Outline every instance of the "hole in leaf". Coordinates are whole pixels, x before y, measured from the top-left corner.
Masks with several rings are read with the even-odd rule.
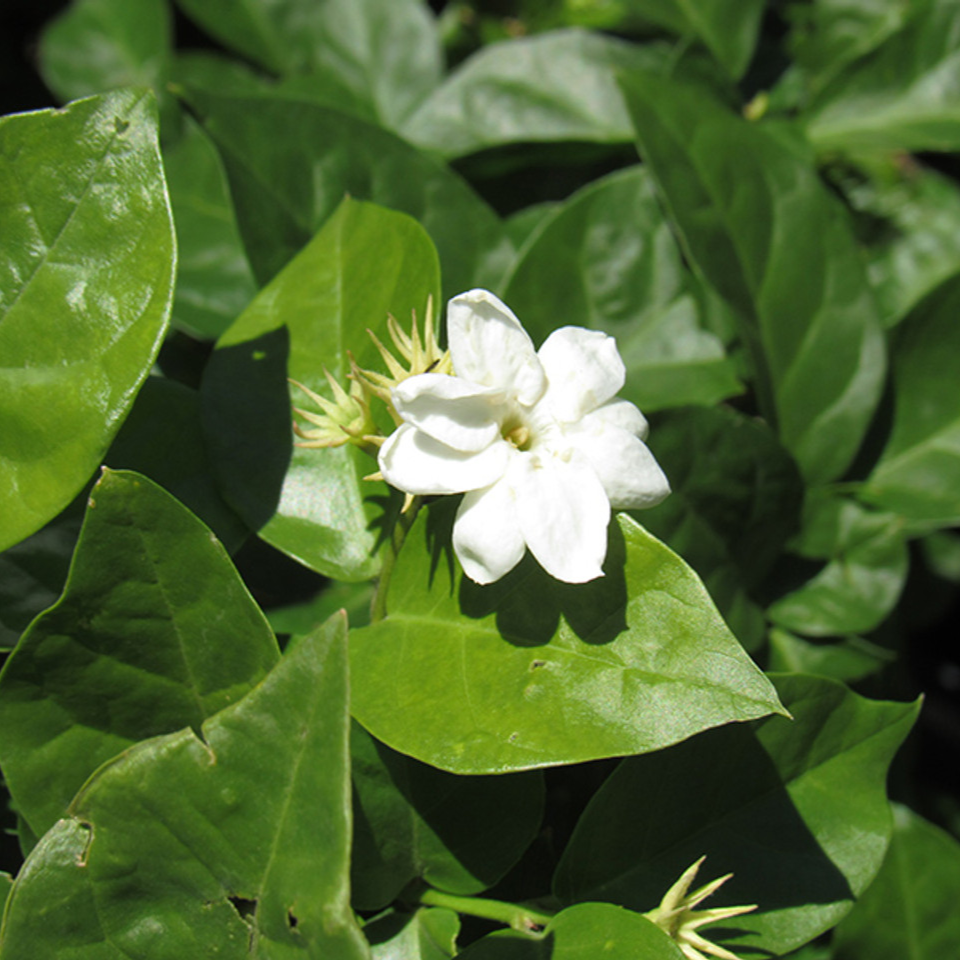
[[[246,919],[255,915],[257,908],[257,901],[237,896],[232,896],[227,899],[233,905],[240,917]]]
[[[130,121],[124,119],[116,116],[114,121],[117,134],[124,134],[130,125]]]
[[[299,921],[292,911],[291,908],[288,912],[287,918],[288,924],[291,929],[296,929],[298,925]]]

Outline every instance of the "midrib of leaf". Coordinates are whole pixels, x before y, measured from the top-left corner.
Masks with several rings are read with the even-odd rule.
[[[44,268],[90,191],[94,181],[101,170],[107,157],[113,150],[120,133],[116,130],[111,136],[105,149],[98,159],[96,166],[85,184],[79,197],[64,222],[58,229],[51,243],[47,244],[44,255],[39,258],[30,275],[22,285],[4,312],[3,317],[8,316],[18,303],[24,293],[32,284],[38,273]],[[142,94],[128,109],[122,116],[129,117],[135,110],[147,94]],[[14,163],[14,169],[19,183],[19,167]],[[31,215],[36,223],[38,222],[30,206]]]

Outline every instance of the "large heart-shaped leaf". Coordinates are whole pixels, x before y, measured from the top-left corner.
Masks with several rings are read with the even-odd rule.
[[[157,353],[169,314],[175,263],[173,227],[158,149],[154,98],[149,93],[124,91],[79,102],[64,110],[15,115],[0,120],[0,218],[4,225],[0,253],[0,485],[0,550],[35,532],[64,508],[89,478],[120,425]]]
[[[354,716],[377,737],[401,752],[457,773],[496,773],[659,749],[711,726],[758,717],[781,709],[774,691],[725,626],[699,579],[676,555],[623,514],[612,524],[604,577],[582,586],[553,581],[529,556],[514,571],[490,587],[479,587],[456,571],[448,543],[453,504],[442,500],[414,525],[393,574],[386,618],[351,635]]]
[[[669,750],[625,760],[597,792],[581,819],[558,867],[554,887],[563,902],[602,899],[640,910],[653,908],[680,873],[703,855],[714,876],[733,871],[733,878],[707,906],[757,903],[758,911],[739,918],[729,936],[737,944],[782,955],[836,924],[869,885],[883,861],[892,827],[885,787],[887,767],[918,713],[919,705],[864,700],[832,680],[780,674],[776,685],[794,718],[772,717],[750,725],[731,725],[699,736]]]
[[[867,500],[906,518],[911,528],[920,531],[952,526],[960,522],[960,395],[956,389],[956,351],[960,349],[960,329],[955,321],[960,304],[960,278],[954,278],[934,293],[899,327],[896,348],[892,353],[895,409],[892,433],[878,463],[860,494]]]
[[[262,284],[270,280],[308,241],[332,213],[345,195],[374,202],[410,214],[422,223],[440,250],[445,293],[452,296],[474,286],[490,286],[501,276],[514,252],[501,223],[491,209],[449,168],[380,127],[309,100],[290,100],[272,96],[223,96],[193,88],[188,99],[222,154],[236,207],[239,226],[254,273]],[[297,150],[290,150],[291,131],[296,131]]]
[[[218,542],[202,524],[168,494],[141,475],[106,471],[93,490],[63,597],[32,624],[0,673],[0,763],[18,811],[38,836],[60,818],[75,793],[98,766],[139,740],[186,726],[199,729],[205,719],[242,696],[265,676],[279,655],[271,630]]]
[[[699,89],[652,76],[639,81],[628,78],[623,84],[644,159],[649,165],[689,251],[708,279],[739,311],[761,380],[758,386],[767,415],[776,421],[780,436],[809,480],[827,481],[841,475],[855,455],[878,400],[884,376],[884,346],[875,305],[856,244],[843,211],[819,181],[815,168],[792,146],[738,116]]]
[[[345,619],[338,617],[299,643],[252,692],[202,725],[201,736],[189,729],[140,743],[99,771],[30,855],[12,890],[0,935],[0,959],[15,960],[29,956],[70,956],[80,960],[119,960],[137,955],[159,960],[207,957],[241,960],[252,955],[277,960],[295,955],[343,960],[369,959],[369,950],[349,907],[350,812]]]
[[[543,224],[527,242],[504,285],[504,297],[536,340],[544,340],[561,321],[604,331],[614,336],[627,368],[627,382],[621,395],[646,410],[689,403],[711,404],[742,390],[731,363],[718,336],[704,328],[690,273],[683,267],[681,255],[655,196],[652,178],[643,167],[633,167],[587,186]]]

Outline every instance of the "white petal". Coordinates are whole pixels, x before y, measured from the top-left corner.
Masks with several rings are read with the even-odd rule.
[[[402,424],[387,440],[380,449],[378,460],[381,472],[388,483],[400,490],[417,495],[448,494],[474,490],[491,485],[504,473],[511,448],[506,441],[498,441],[477,454],[454,450],[408,424]]]
[[[670,492],[669,482],[647,446],[639,437],[608,421],[602,414],[602,409],[586,416],[581,421],[566,428],[565,435],[589,463],[599,477],[612,507],[616,509],[637,509],[651,507],[662,501]]]
[[[520,528],[528,547],[545,570],[557,579],[573,583],[585,582],[602,576],[601,566],[605,557],[610,510],[608,501],[600,482],[590,466],[575,455],[568,460],[546,453],[521,455],[512,458],[508,478],[516,493]]]
[[[442,374],[426,373],[403,380],[392,392],[392,398],[397,411],[404,420],[435,439],[461,452],[479,452],[499,438],[499,421],[502,393],[460,378]]]
[[[535,403],[545,390],[546,380],[531,339],[510,309],[488,290],[474,289],[449,300],[447,318],[448,340],[454,369],[457,375],[480,385],[504,391],[527,406]]]
[[[522,559],[526,548],[519,526],[514,492],[506,480],[502,479],[490,487],[466,493],[457,513],[453,531],[453,547],[466,575],[476,582],[482,584],[492,583],[506,574]]]
[[[548,405],[556,418],[562,422],[574,422],[614,397],[625,383],[625,367],[617,349],[615,339],[602,332],[578,327],[563,327],[553,332],[542,345],[538,354],[548,380],[548,387],[542,402]]]
[[[642,440],[646,439],[649,433],[649,425],[645,417],[634,404],[622,399],[615,399],[598,408],[587,416],[601,418],[606,423],[619,427],[637,436]]]

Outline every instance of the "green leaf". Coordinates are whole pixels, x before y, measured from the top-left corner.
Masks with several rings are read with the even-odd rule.
[[[457,895],[474,895],[494,885],[513,866],[534,839],[540,827],[544,800],[543,777],[536,773],[464,778],[440,771],[394,751],[375,740],[359,726],[354,726],[351,741],[355,828],[351,876],[354,907],[364,910],[379,909],[391,902],[410,881],[419,877],[434,887]]]
[[[173,305],[172,325],[195,336],[215,338],[222,334],[255,296],[257,288],[241,242],[235,216],[219,154],[199,126],[187,117],[181,138],[164,150],[164,160],[177,235],[179,256],[176,291]]]
[[[459,917],[455,912],[441,908],[418,909],[412,916],[392,912],[374,919],[365,925],[364,933],[370,942],[372,960],[447,960],[457,954],[456,940],[460,929]]]
[[[811,636],[832,636],[869,631],[879,625],[895,607],[906,580],[909,562],[902,518],[892,514],[876,512],[851,499],[811,490],[805,505],[804,527],[794,551],[805,558],[827,561],[826,566],[804,584],[773,603],[766,612],[774,623],[801,634]]]
[[[93,491],[64,592],[58,603],[33,622],[0,674],[0,764],[17,809],[38,836],[58,819],[87,777],[101,764],[139,740],[190,725],[197,729],[207,717],[241,697],[268,672],[279,655],[271,630],[223,550],[208,529],[166,493],[138,474],[106,471]]]
[[[649,920],[635,913],[603,903],[579,904],[559,913],[545,929],[542,937],[533,937],[510,931],[501,931],[482,938],[457,955],[464,960],[592,960],[604,956],[642,960],[683,960],[680,950],[668,936]]]
[[[445,295],[453,295],[474,286],[492,286],[514,254],[502,223],[488,206],[451,170],[387,131],[314,102],[289,100],[271,96],[220,96],[194,89],[188,95],[190,106],[197,111],[223,157],[236,207],[239,226],[255,276],[265,284],[300,250],[328,218],[345,195],[374,202],[410,214],[422,223],[441,252]]]
[[[630,12],[644,17],[685,37],[694,37],[700,40],[734,79],[739,79],[748,68],[756,44],[766,0],[740,0],[733,9],[727,0],[696,0],[692,3],[687,0],[625,0]]]
[[[873,960],[937,960],[960,953],[960,918],[956,910],[956,892],[960,887],[960,845],[957,840],[903,806],[893,805],[894,830],[887,857],[876,879],[836,930],[834,938],[836,960],[857,960],[866,956]]]
[[[614,335],[627,368],[627,382],[621,395],[646,410],[689,403],[713,404],[743,389],[718,337],[704,328],[693,289],[694,279],[683,266],[681,255],[655,197],[652,179],[643,167],[634,167],[590,184],[573,197],[532,235],[504,283],[504,297],[536,340],[542,340],[558,326],[558,319]]]
[[[604,578],[580,586],[553,581],[529,556],[512,572],[490,587],[479,587],[456,572],[448,543],[453,504],[443,500],[417,519],[394,570],[385,620],[354,632],[351,638],[354,717],[376,737],[397,750],[455,773],[498,773],[660,749],[713,725],[754,718],[781,709],[773,689],[726,628],[698,578],[675,554],[623,514],[611,526]]]
[[[633,138],[632,128],[614,77],[614,71],[665,70],[671,55],[667,46],[631,44],[621,40],[579,30],[564,30],[493,44],[478,51],[433,92],[405,122],[401,132],[409,141],[449,159],[468,155],[490,147],[514,143],[573,141],[625,144]]]
[[[286,381],[287,376],[330,398],[324,367],[345,387],[349,351],[361,367],[379,370],[383,365],[367,329],[389,342],[385,324],[389,313],[407,323],[413,310],[422,323],[428,299],[439,300],[439,269],[436,252],[424,230],[408,216],[348,198],[304,250],[262,291],[219,341],[205,372],[202,393],[206,427],[218,480],[228,502],[264,540],[320,573],[346,580],[367,579],[377,571],[377,533],[369,523],[382,512],[375,501],[386,497],[386,486],[361,479],[376,469],[375,462],[351,445],[323,450],[296,448],[291,457],[291,404],[310,409],[310,400]]]
[[[623,83],[644,160],[649,164],[690,254],[711,283],[739,312],[761,379],[758,386],[767,414],[775,419],[782,442],[795,457],[809,481],[826,481],[841,475],[854,457],[879,397],[884,375],[884,346],[874,300],[845,213],[819,182],[816,171],[792,143],[740,118],[700,90],[651,76],[640,83],[629,79]]]
[[[158,89],[165,74],[171,50],[172,28],[166,0],[137,0],[136,4],[123,0],[75,0],[70,6],[44,29],[39,46],[39,65],[45,84],[64,102],[126,86],[150,86]]]
[[[895,411],[891,435],[878,463],[860,494],[865,500],[905,517],[912,532],[924,532],[941,527],[955,526],[960,520],[960,398],[956,386],[956,359],[960,346],[960,329],[955,321],[960,304],[960,278],[954,278],[936,291],[901,326],[892,352]]]
[[[795,636],[781,629],[774,628],[770,632],[770,655],[769,666],[772,671],[813,674],[851,683],[861,680],[876,673],[895,660],[897,656],[891,651],[858,636],[850,636],[836,642],[815,642]]]
[[[640,911],[654,907],[681,873],[701,856],[707,855],[704,879],[732,872],[732,878],[707,906],[757,903],[758,911],[738,918],[723,943],[730,949],[767,950],[778,956],[802,944],[837,923],[869,885],[883,861],[892,826],[885,790],[886,769],[918,713],[919,705],[865,700],[832,680],[780,674],[776,686],[794,718],[772,717],[750,725],[730,725],[701,735],[667,751],[625,760],[595,795],[580,820],[557,870],[554,889],[564,903],[602,898]]]
[[[296,955],[343,960],[364,960],[370,953],[348,906],[350,814],[347,732],[346,628],[340,617],[299,643],[245,698],[203,723],[202,739],[190,728],[138,744],[99,771],[73,802],[68,815],[43,837],[18,876],[4,917],[0,955],[5,960],[34,956],[70,956],[79,960],[123,960],[132,956],[179,960],[185,957],[286,958]]]
[[[332,582],[312,599],[305,602],[282,607],[274,607],[265,612],[272,629],[278,634],[302,635],[311,631],[339,610],[345,610],[351,628],[367,625],[370,619],[370,610],[374,589],[370,582],[361,581],[352,583]]]
[[[918,5],[922,11],[864,59],[850,66],[822,91],[808,113],[806,132],[818,150],[956,150],[960,145],[960,9],[954,0],[932,0]]]
[[[0,220],[4,225],[0,257],[0,423],[0,550],[10,546],[42,527],[68,504],[95,469],[125,415],[158,350],[169,314],[175,263],[174,234],[156,139],[155,105],[151,94],[127,91],[81,101],[63,110],[11,116],[0,120]]]
[[[427,4],[419,0],[273,0],[267,4],[253,0],[177,0],[179,6],[212,36],[275,73],[296,75],[322,89],[341,90],[369,104],[385,125],[396,126],[441,79],[442,58],[436,22]]]

